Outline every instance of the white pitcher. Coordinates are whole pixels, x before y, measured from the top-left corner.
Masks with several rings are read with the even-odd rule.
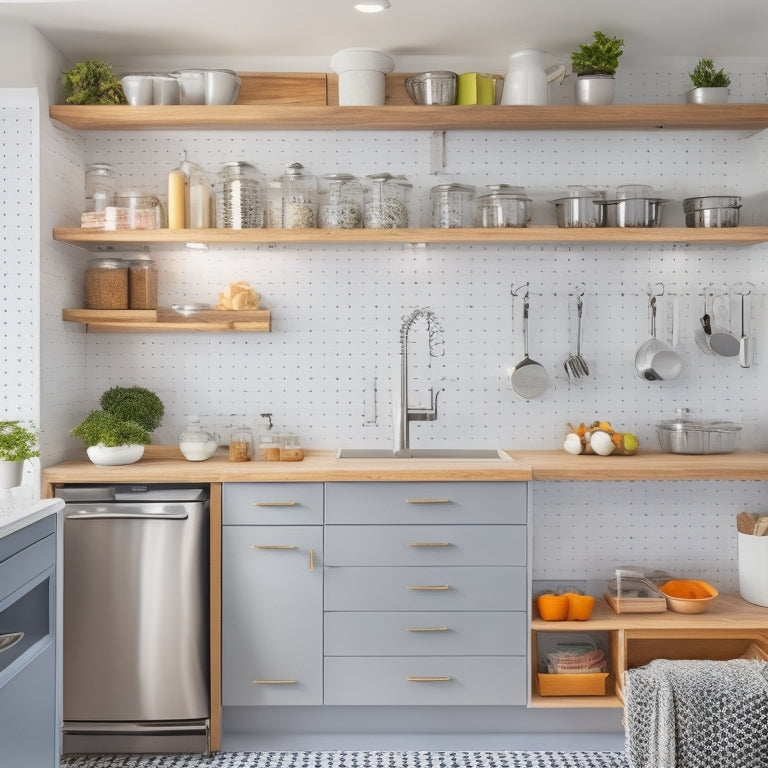
[[[555,80],[562,81],[565,75],[566,67],[562,62],[554,62],[550,54],[542,50],[531,49],[515,51],[509,56],[509,67],[504,83],[501,100],[501,105],[548,105],[548,84]]]

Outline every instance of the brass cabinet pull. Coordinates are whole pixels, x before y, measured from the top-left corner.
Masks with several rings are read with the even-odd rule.
[[[407,676],[406,679],[409,682],[445,682],[450,681],[453,679],[449,676]]]
[[[450,585],[408,585],[407,589],[411,590],[432,591],[439,591],[452,589]]]
[[[314,548],[310,548],[309,553],[309,569],[310,571],[314,571],[315,567],[315,563]]]
[[[438,627],[417,627],[407,628],[407,632],[445,632],[450,629],[446,626],[440,626]]]
[[[428,499],[408,499],[405,501],[409,504],[443,504],[450,503],[450,499],[441,499],[443,498],[432,499],[426,498]]]
[[[252,506],[259,507],[285,507],[296,506],[298,502],[288,501],[283,502],[279,501],[267,501],[263,502],[252,502]]]
[[[275,679],[269,680],[253,680],[251,684],[258,685],[283,685],[296,684],[298,680],[294,679]]]
[[[256,550],[296,550],[298,546],[292,545],[251,545],[250,548]]]
[[[422,547],[427,548],[432,547],[436,548],[443,547],[450,547],[454,545],[449,542],[411,542],[407,544],[410,547]]]

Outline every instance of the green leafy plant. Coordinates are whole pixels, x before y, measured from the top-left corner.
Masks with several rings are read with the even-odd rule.
[[[597,74],[604,74],[613,75],[618,67],[619,59],[623,53],[624,40],[616,37],[609,37],[597,29],[593,34],[594,42],[580,45],[578,50],[571,53],[572,66],[573,72],[578,75]]]
[[[101,408],[123,420],[136,422],[150,433],[160,425],[164,412],[163,403],[157,395],[149,390],[142,387],[121,387],[117,386],[105,391],[100,398],[100,404]]]
[[[38,443],[38,436],[33,424],[26,428],[19,420],[0,421],[0,460],[16,462],[39,456]]]
[[[111,65],[97,60],[86,60],[76,63],[71,69],[62,72],[61,81],[67,94],[66,104],[123,104],[128,103],[121,84],[115,74]]]
[[[720,87],[725,87],[729,86],[731,81],[729,75],[722,69],[716,70],[712,59],[701,58],[698,62],[689,76],[695,88]]]
[[[107,447],[115,447],[125,445],[148,445],[151,441],[150,433],[139,424],[133,421],[124,420],[114,414],[103,411],[91,411],[83,421],[70,431],[70,435],[83,441],[87,447],[102,444]]]

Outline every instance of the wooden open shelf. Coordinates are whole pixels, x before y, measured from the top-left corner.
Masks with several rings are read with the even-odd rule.
[[[268,332],[271,328],[271,314],[269,310],[243,310],[237,311],[209,310],[197,312],[191,315],[184,315],[167,308],[160,308],[156,310],[99,310],[64,308],[62,312],[62,320],[86,324],[86,331],[91,333],[116,332],[125,333],[215,331],[237,331]]]
[[[537,226],[522,228],[469,228],[349,229],[177,229],[97,231],[78,228],[53,228],[53,240],[89,250],[119,250],[123,248],[136,249],[148,244],[155,246],[172,246],[194,242],[212,245],[269,245],[277,243],[383,243],[468,244],[507,243],[646,243],[650,244],[673,243],[751,245],[768,241],[768,227],[700,228],[674,227],[644,228],[562,228],[555,226]]]

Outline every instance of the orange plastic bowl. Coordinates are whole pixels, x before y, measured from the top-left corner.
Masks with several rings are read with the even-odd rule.
[[[668,608],[675,612],[693,614],[701,613],[707,610],[711,601],[719,594],[715,588],[706,582],[698,580],[671,580],[658,587],[665,596]]]

